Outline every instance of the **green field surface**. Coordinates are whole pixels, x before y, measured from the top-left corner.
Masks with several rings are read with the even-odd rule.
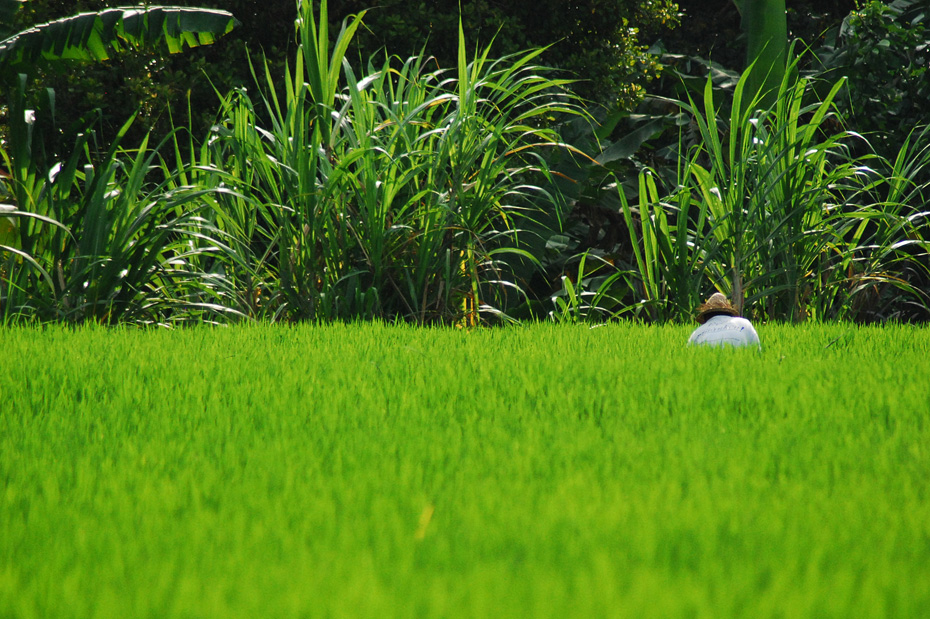
[[[339,326],[253,326],[159,330],[48,327],[0,329],[0,618],[172,617],[926,617],[930,604],[930,329],[904,326],[860,327],[848,325],[760,326],[763,350],[687,348],[688,327],[618,324],[596,328],[544,325],[470,331],[364,324]]]

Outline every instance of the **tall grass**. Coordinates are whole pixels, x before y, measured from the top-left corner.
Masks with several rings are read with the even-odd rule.
[[[283,100],[276,93],[277,78],[259,67],[264,94],[256,98],[241,90],[223,99],[223,119],[209,146],[210,163],[199,170],[243,196],[218,201],[217,226],[232,235],[231,245],[268,270],[261,279],[275,282],[276,314],[292,319],[399,317],[419,323],[474,323],[498,313],[522,292],[508,272],[507,255],[527,256],[519,242],[520,223],[539,209],[559,209],[559,196],[546,192],[548,169],[537,153],[540,148],[567,148],[548,126],[554,116],[581,113],[561,90],[566,81],[547,77],[533,62],[541,51],[498,59],[491,58],[489,47],[469,58],[464,35],[460,28],[458,70],[427,69],[428,59],[418,57],[402,62],[390,57],[358,76],[343,57],[361,15],[343,27],[330,52],[324,1],[317,18],[310,3],[302,3],[298,23],[300,50],[285,79]]]
[[[121,131],[112,145],[91,158],[90,133],[79,139],[70,158],[50,171],[36,168],[25,124],[11,154],[4,156],[14,197],[3,213],[3,314],[45,320],[158,322],[226,315],[278,320],[324,320],[385,317],[428,323],[474,324],[499,317],[525,295],[509,267],[513,259],[534,260],[520,241],[521,224],[540,212],[559,212],[562,198],[551,186],[541,149],[568,148],[550,126],[557,117],[583,114],[564,90],[565,80],[546,77],[547,70],[534,64],[541,50],[492,59],[489,47],[470,55],[460,28],[458,66],[447,71],[428,67],[428,58],[371,60],[362,76],[345,61],[346,50],[364,15],[353,17],[330,43],[326,3],[301,2],[296,25],[299,49],[283,80],[260,62],[254,71],[258,95],[242,89],[222,96],[218,123],[202,146],[182,140],[178,131],[157,147],[120,148]]]
[[[631,244],[634,261],[632,270],[623,277],[634,292],[636,309],[645,310],[645,315],[652,321],[690,321],[694,314],[694,309],[700,304],[709,279],[707,267],[715,261],[720,249],[714,236],[705,232],[713,229],[709,202],[696,197],[691,187],[679,185],[671,195],[662,195],[653,174],[644,170],[639,176],[636,208],[632,208],[619,182],[618,193],[622,212]],[[679,173],[698,163],[681,164]]]
[[[748,89],[749,72],[738,81],[731,101],[724,100],[708,78],[702,98],[678,103],[692,117],[698,140],[678,165],[678,184],[664,196],[649,169],[640,174],[638,204],[631,206],[621,188],[620,197],[632,247],[634,279],[630,281],[636,300],[656,318],[689,318],[696,303],[715,289],[726,293],[743,312],[761,319],[793,320],[850,318],[856,316],[859,296],[878,287],[894,287],[910,298],[924,316],[930,315],[929,299],[919,286],[928,265],[930,233],[926,210],[927,130],[917,130],[893,162],[874,155],[853,156],[865,138],[842,129],[833,102],[844,81],[835,82],[820,99],[810,78],[797,78],[797,59],[786,70],[774,103],[768,107]],[[900,276],[902,262],[918,272],[910,281]]]
[[[157,148],[150,148],[146,139],[134,150],[123,149],[120,142],[134,120],[130,119],[118,132],[112,144],[101,148],[93,131],[80,134],[69,157],[47,170],[37,168],[31,124],[18,122],[11,152],[0,150],[0,162],[12,173],[7,182],[10,201],[3,209],[4,234],[0,241],[0,316],[5,321],[22,319],[44,321],[117,323],[122,322],[153,323],[180,319],[192,312],[199,318],[208,305],[187,301],[181,292],[200,278],[186,263],[191,254],[185,239],[198,228],[197,213],[201,190],[177,187],[175,176],[160,160]],[[26,95],[22,89],[16,94],[21,108]]]
[[[352,17],[331,37],[326,3],[301,2],[296,26],[297,52],[282,76],[260,61],[253,63],[254,87],[220,94],[217,122],[202,142],[179,128],[160,144],[122,145],[128,124],[110,145],[97,145],[91,129],[79,137],[70,155],[44,169],[32,150],[42,145],[25,109],[24,81],[12,98],[16,111],[8,150],[1,148],[0,207],[0,315],[4,321],[39,321],[164,323],[209,320],[326,321],[368,319],[467,325],[513,321],[519,313],[566,322],[594,322],[628,315],[651,321],[689,321],[695,306],[716,289],[726,293],[745,314],[760,320],[925,319],[930,316],[930,224],[928,220],[930,129],[917,127],[894,160],[853,154],[868,149],[867,138],[843,129],[834,102],[844,82],[823,88],[788,64],[772,105],[750,85],[751,71],[742,77],[728,100],[707,81],[704,91],[676,104],[692,120],[671,173],[643,169],[636,180],[611,176],[609,201],[625,241],[616,256],[593,252],[579,260],[570,245],[552,261],[547,241],[560,228],[574,194],[564,188],[612,173],[589,168],[595,160],[563,140],[559,131],[591,120],[564,80],[537,64],[543,49],[496,59],[490,46],[471,51],[460,27],[457,66],[440,68],[427,56],[372,58],[362,67],[345,59],[364,14]],[[568,266],[530,291],[530,269],[544,264]]]
[[[689,106],[700,129],[709,162],[707,168],[694,161],[689,170],[713,217],[713,234],[720,245],[724,259],[711,264],[719,283],[739,308],[758,300],[763,314],[800,318],[807,305],[802,295],[817,295],[822,284],[821,271],[827,270],[825,256],[829,245],[841,245],[842,231],[836,223],[843,197],[836,188],[856,182],[860,170],[842,158],[844,133],[823,137],[820,129],[843,82],[837,82],[823,100],[801,107],[810,90],[807,80],[791,78],[794,67],[789,68],[778,92],[775,106],[760,112],[756,99],[744,106],[742,98],[749,77],[744,76],[736,87],[725,145],[719,137],[711,82],[707,82],[702,109],[691,100]]]

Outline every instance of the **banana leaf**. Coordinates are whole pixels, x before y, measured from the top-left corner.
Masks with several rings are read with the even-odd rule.
[[[66,61],[96,61],[105,60],[122,51],[147,47],[163,42],[171,53],[181,52],[184,48],[210,44],[233,29],[238,23],[230,12],[219,10],[162,6],[149,7],[126,7],[109,9],[94,13],[84,13],[38,25],[0,41],[0,74],[26,73],[39,64]],[[0,0],[0,23],[4,23],[7,12],[15,11],[15,0]]]

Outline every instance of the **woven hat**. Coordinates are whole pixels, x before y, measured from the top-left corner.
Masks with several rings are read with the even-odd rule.
[[[698,312],[696,316],[696,320],[699,324],[703,324],[710,318],[716,315],[720,315],[739,316],[738,312],[723,294],[718,292],[713,294],[706,302],[698,307]]]

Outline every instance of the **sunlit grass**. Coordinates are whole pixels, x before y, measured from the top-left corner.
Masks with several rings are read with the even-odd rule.
[[[0,330],[4,360],[0,383],[0,617],[629,616],[764,617],[768,616],[917,617],[930,605],[929,389],[930,330],[904,327],[761,326],[762,352],[685,348],[689,328],[615,325],[593,329],[547,325],[495,330],[420,329],[366,324],[322,327],[260,326],[162,331],[48,328]]]

